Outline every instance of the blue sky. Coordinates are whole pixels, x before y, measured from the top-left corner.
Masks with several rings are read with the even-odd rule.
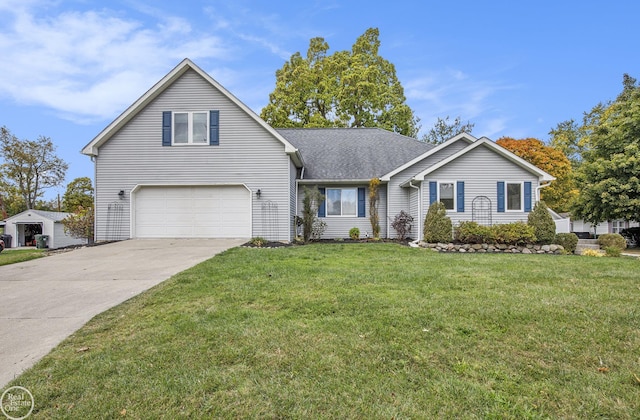
[[[0,7],[0,123],[20,138],[50,137],[57,146],[58,155],[70,164],[66,182],[81,176],[93,176],[93,163],[78,151],[134,101],[187,56],[259,114],[275,84],[275,72],[295,51],[306,52],[310,37],[324,36],[333,51],[349,49],[359,35],[370,27],[380,28],[381,56],[394,63],[409,104],[421,120],[423,133],[429,129],[438,117],[457,116],[475,123],[474,134],[497,140],[500,136],[548,138],[548,131],[562,120],[577,119],[599,102],[613,99],[621,90],[623,72],[640,79],[637,24],[640,2],[615,0],[603,1],[401,1],[277,1],[223,0],[160,2],[148,0],[1,0]],[[47,193],[48,198],[64,192],[67,185]]]

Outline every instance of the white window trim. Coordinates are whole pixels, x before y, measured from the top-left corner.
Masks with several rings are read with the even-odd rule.
[[[352,218],[358,216],[358,187],[345,187],[333,188],[325,187],[325,217],[336,218]],[[342,204],[342,190],[355,190],[355,214],[351,215],[351,214],[346,215],[342,214],[343,207]],[[341,190],[341,215],[329,215],[328,190]]]
[[[210,143],[210,112],[205,110],[197,110],[193,111],[172,111],[172,134],[171,138],[172,142],[172,146],[208,146]],[[200,114],[203,113],[206,115],[207,122],[206,137],[206,141],[202,143],[193,143],[193,114]],[[188,114],[188,136],[187,143],[175,143],[176,133],[176,125],[175,118],[176,114]]]
[[[504,196],[505,203],[504,204],[505,212],[516,213],[525,213],[524,192],[524,181],[504,181],[505,185],[505,189]],[[508,187],[511,183],[511,185],[517,184],[520,185],[520,209],[513,210],[508,208],[509,206],[509,200]]]
[[[447,212],[455,212],[457,213],[457,181],[441,180],[443,181],[437,181],[437,201],[441,202],[440,191],[440,184],[453,184],[453,209],[446,209]]]

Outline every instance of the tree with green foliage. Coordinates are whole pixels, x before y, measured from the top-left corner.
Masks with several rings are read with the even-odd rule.
[[[35,209],[38,199],[42,197],[46,188],[59,186],[64,180],[68,164],[58,157],[55,153],[56,148],[49,137],[40,136],[35,140],[20,140],[10,132],[4,125],[0,130],[0,152],[3,162],[0,166],[0,184],[6,190],[17,192],[24,201],[27,209]]]
[[[463,124],[460,117],[456,117],[453,122],[449,122],[449,116],[447,116],[443,119],[439,117],[433,127],[422,137],[421,141],[433,144],[440,144],[461,133],[471,133],[475,125],[476,124],[468,122]]]
[[[371,28],[358,38],[350,51],[340,51],[328,56],[329,44],[321,37],[311,39],[305,58],[297,51],[276,73],[276,87],[269,97],[269,102],[261,113],[261,117],[274,127],[379,127],[408,136],[415,137],[419,129],[418,120],[411,109],[406,103],[403,87],[397,77],[394,65],[379,55],[380,42],[378,28]]]
[[[93,243],[94,235],[94,228],[95,224],[94,219],[94,211],[93,206],[86,208],[79,206],[75,210],[62,220],[64,231],[71,236],[77,238],[87,239],[89,244]]]
[[[73,212],[80,207],[87,209],[93,207],[94,195],[94,191],[90,177],[79,177],[70,182],[67,186],[67,190],[63,196],[63,209],[67,212]]]
[[[438,201],[430,205],[425,218],[423,231],[424,241],[429,243],[446,242],[450,242],[452,239],[453,230],[452,229],[452,220],[447,216],[446,207],[442,202]]]
[[[552,244],[556,235],[556,226],[554,221],[549,212],[545,203],[541,201],[536,203],[533,209],[528,215],[527,224],[532,227],[533,227],[535,236],[540,244]]]
[[[578,168],[582,160],[583,149],[584,151],[582,127],[572,119],[557,124],[557,126],[549,132],[550,138],[549,145],[554,148],[563,152],[567,158],[571,163],[574,170]]]
[[[585,140],[586,149],[583,155],[583,161],[576,175],[576,179],[580,192],[574,208],[574,214],[594,224],[609,220],[640,220],[640,88],[635,79],[625,74],[623,81],[623,90],[616,100],[606,105],[599,104],[592,111],[591,125]]]

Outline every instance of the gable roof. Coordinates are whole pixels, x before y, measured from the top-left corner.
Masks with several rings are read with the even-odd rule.
[[[70,213],[64,212],[57,212],[29,209],[31,210],[26,210],[13,216],[7,218],[6,221],[30,213],[38,215],[46,219],[51,220],[55,222],[60,222],[68,216],[70,215]]]
[[[381,177],[381,181],[389,181],[391,177],[408,168],[426,158],[442,150],[459,141],[465,141],[468,143],[473,143],[478,139],[468,133],[461,133],[436,146],[434,146],[429,150],[423,154],[409,161],[387,173]]]
[[[535,166],[487,138],[483,137],[470,144],[469,146],[433,165],[413,177],[413,180],[419,181],[423,181],[426,175],[448,164],[454,160],[468,153],[478,147],[485,146],[526,170],[537,175],[540,181],[552,181],[556,178]]]
[[[120,129],[136,115],[170,86],[188,70],[193,70],[230,100],[252,118],[276,139],[282,143],[285,148],[285,152],[291,156],[297,166],[302,166],[303,162],[298,150],[290,143],[285,139],[254,112],[209,75],[187,58],[186,58],[145,93],[121,114],[82,149],[81,153],[91,156],[97,156],[99,147],[106,142]]]
[[[305,169],[303,180],[315,180],[358,181],[380,177],[420,155],[433,148],[434,146],[409,137],[378,128],[294,128],[276,130],[299,150],[305,159]]]

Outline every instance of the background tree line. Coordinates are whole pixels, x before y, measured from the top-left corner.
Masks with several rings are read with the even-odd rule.
[[[543,200],[553,209],[559,212],[571,211],[574,216],[595,223],[614,219],[640,220],[640,145],[640,90],[634,78],[624,74],[622,91],[615,100],[598,104],[584,114],[581,123],[571,120],[563,121],[550,131],[548,141],[532,138],[518,139],[503,136],[497,143],[556,177],[555,181],[541,192]],[[394,65],[379,55],[380,42],[378,28],[369,28],[356,40],[351,49],[328,54],[329,44],[321,37],[311,39],[305,56],[297,52],[276,71],[276,84],[260,116],[276,128],[297,127],[377,127],[416,138],[420,130],[419,119],[408,105]],[[35,141],[17,139],[5,126],[0,129],[0,210],[9,215],[31,208],[86,213],[93,203],[93,191],[90,178],[80,178],[70,183],[62,203],[42,201],[45,189],[61,185],[69,165],[55,155],[55,147],[48,137],[41,136]],[[447,116],[438,120],[419,140],[435,144],[439,144],[462,132],[471,133],[475,125],[458,116],[452,120]],[[75,196],[85,197],[88,201],[76,200]]]

